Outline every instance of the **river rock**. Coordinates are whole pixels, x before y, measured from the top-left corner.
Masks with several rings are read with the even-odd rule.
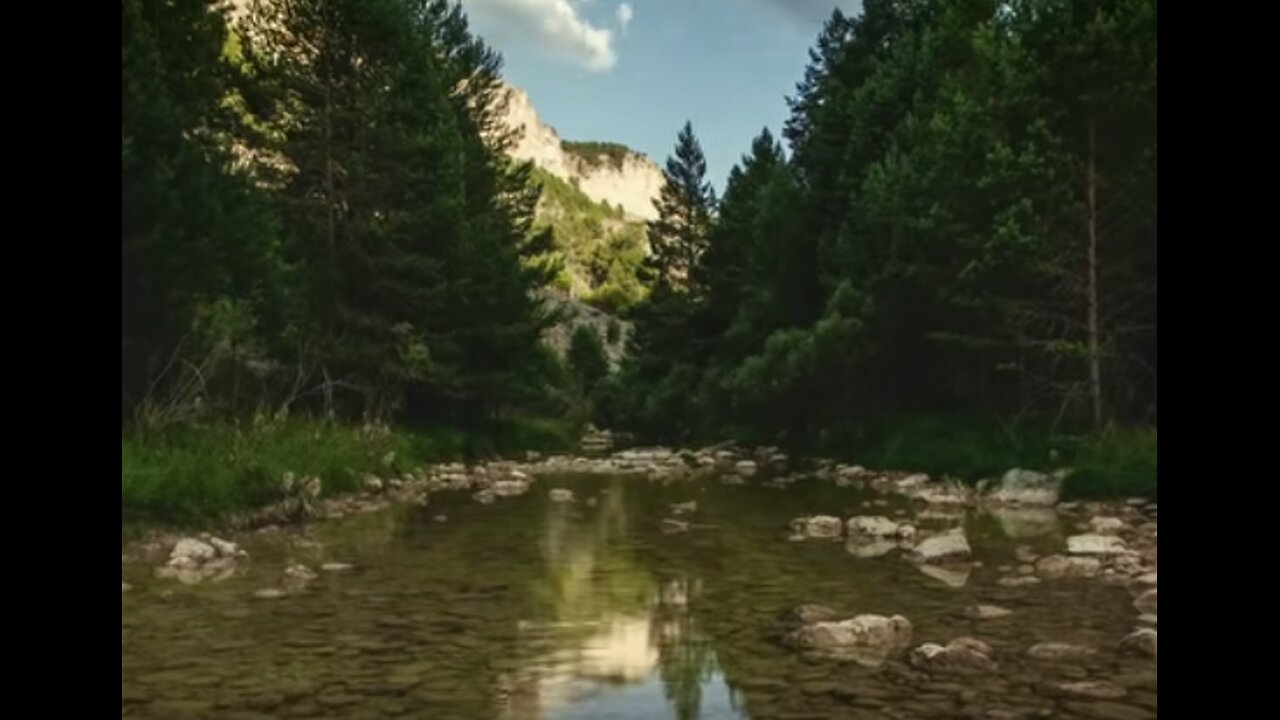
[[[1062,481],[1045,473],[1022,469],[1011,469],[999,480],[986,495],[984,499],[990,503],[1003,504],[1051,507],[1059,503]]]
[[[238,547],[235,543],[221,539],[215,536],[208,537],[208,543],[214,547],[219,557],[224,558],[243,558],[248,556],[247,552]]]
[[[839,518],[831,516],[814,516],[798,518],[791,522],[792,540],[809,540],[813,539],[828,540],[838,540],[842,538],[844,529],[843,524]]]
[[[736,463],[734,467],[736,474],[745,478],[750,478],[755,476],[758,471],[758,466],[754,461],[748,460],[743,460]]]
[[[549,499],[554,503],[570,503],[574,502],[574,495],[572,491],[567,489],[558,489],[552,489],[549,493]]]
[[[521,478],[511,478],[513,479],[500,480],[493,482],[489,489],[491,490],[494,495],[501,497],[508,497],[521,495],[525,493],[529,490],[529,482]]]
[[[1092,533],[1100,535],[1114,535],[1129,530],[1128,524],[1120,518],[1107,516],[1095,516],[1089,521],[1088,526]]]
[[[910,644],[913,625],[901,615],[889,616],[866,614],[842,621],[819,622],[808,624],[787,635],[785,640],[788,645],[838,659],[848,659],[867,666],[879,666],[891,655],[902,650]]]
[[[814,604],[804,604],[792,609],[783,618],[784,622],[803,625],[821,622],[829,622],[838,620],[840,613],[832,607]]]
[[[1070,557],[1059,555],[1052,555],[1040,559],[1035,565],[1035,570],[1038,575],[1045,579],[1078,578],[1096,577],[1101,571],[1101,563],[1096,557]]]
[[[1068,661],[1077,662],[1095,655],[1097,651],[1089,647],[1059,642],[1043,642],[1032,646],[1027,651],[1027,656],[1035,660],[1059,662]]]
[[[1120,642],[1119,647],[1121,651],[1155,658],[1157,654],[1157,631],[1149,628],[1144,628],[1136,631],[1127,636]]]
[[[970,605],[964,611],[964,615],[969,618],[982,620],[1002,618],[1013,614],[1013,611],[1007,609],[999,606],[986,604]]]
[[[169,565],[178,565],[197,564],[218,558],[218,551],[213,545],[194,538],[183,538],[176,543],[170,554]]]
[[[1152,589],[1142,593],[1134,602],[1134,606],[1140,613],[1147,614],[1157,614],[1157,589]]]
[[[920,542],[915,548],[912,555],[914,561],[921,564],[944,562],[966,559],[972,555],[972,550],[962,528],[957,528],[927,538]]]
[[[899,532],[899,524],[883,516],[858,516],[850,519],[847,524],[848,537],[852,541],[872,540],[897,537]]]
[[[972,500],[972,491],[958,482],[938,482],[925,485],[909,490],[908,495],[913,499],[925,502],[931,505],[942,505],[947,506],[968,505]]]
[[[966,675],[993,673],[999,669],[992,657],[993,649],[984,642],[971,638],[958,638],[944,646],[931,643],[923,645],[913,650],[910,656],[910,662],[916,668],[927,672]]]
[[[695,501],[689,501],[689,502],[674,504],[671,507],[672,514],[679,516],[692,514],[697,512],[698,508],[698,503]]]
[[[333,573],[349,571],[353,569],[353,565],[346,563],[332,562],[322,564],[321,569],[324,572]]]
[[[127,583],[123,582],[122,583],[122,593],[124,593],[129,592],[132,588],[132,586]]]
[[[1034,576],[1022,575],[1024,576],[1013,576],[1000,578],[996,581],[999,586],[1011,588],[1018,587],[1023,587],[1040,584],[1041,580]]]
[[[313,570],[305,565],[299,564],[295,564],[287,567],[284,571],[286,579],[299,583],[305,583],[313,581],[318,578],[318,574]]]
[[[1127,549],[1123,540],[1113,535],[1089,534],[1070,536],[1067,541],[1069,555],[1114,555],[1127,553]]]

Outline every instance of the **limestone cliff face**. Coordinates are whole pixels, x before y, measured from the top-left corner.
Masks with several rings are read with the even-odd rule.
[[[610,146],[611,152],[595,152],[595,144],[571,144],[568,148],[556,131],[540,119],[527,93],[517,87],[507,85],[506,123],[521,136],[509,154],[518,159],[530,161],[554,175],[577,186],[584,194],[596,201],[622,207],[626,214],[638,219],[650,220],[657,217],[653,202],[658,196],[663,185],[663,176],[658,166],[645,156],[618,146]]]

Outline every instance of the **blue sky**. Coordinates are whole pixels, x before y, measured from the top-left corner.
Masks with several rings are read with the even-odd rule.
[[[661,165],[671,152],[680,126],[690,119],[707,155],[709,177],[720,191],[726,175],[765,125],[777,135],[787,115],[785,97],[793,92],[807,62],[807,52],[834,6],[856,12],[861,0],[535,0],[461,0],[475,31],[504,55],[506,79],[528,92],[541,117],[566,139],[615,141],[646,154]]]

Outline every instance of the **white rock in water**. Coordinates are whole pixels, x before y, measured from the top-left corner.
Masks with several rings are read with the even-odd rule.
[[[1058,504],[1062,481],[1048,474],[1022,469],[1013,469],[1008,471],[987,495],[986,499],[991,502],[1020,505],[1051,506]]]
[[[791,526],[793,538],[798,540],[815,539],[828,539],[837,540],[843,537],[844,526],[840,519],[832,516],[815,516],[798,518],[792,521]]]
[[[1124,531],[1128,529],[1128,525],[1121,518],[1102,516],[1096,516],[1090,520],[1088,526],[1093,533],[1101,535],[1113,535]]]
[[[529,488],[529,483],[523,480],[516,479],[510,480],[502,480],[496,481],[491,485],[490,490],[497,496],[505,497],[521,495],[527,492]]]
[[[1140,613],[1153,615],[1157,614],[1157,589],[1151,589],[1141,594],[1134,602],[1134,606]]]
[[[212,545],[193,538],[185,538],[178,541],[170,553],[169,565],[177,567],[198,564],[215,559],[218,554],[217,549]]]
[[[353,569],[353,565],[346,563],[330,562],[332,563],[326,563],[321,566],[321,570],[325,572],[344,572]]]
[[[689,501],[689,502],[674,504],[671,507],[671,512],[676,515],[686,515],[696,513],[698,509],[698,505],[697,501]]]
[[[126,583],[122,582],[122,593],[130,592],[129,591],[133,588],[127,583]]]
[[[286,596],[288,594],[283,590],[270,588],[256,591],[252,594],[254,598],[264,600],[271,600],[280,599]]]
[[[997,672],[998,667],[991,657],[994,653],[991,647],[984,642],[971,638],[959,638],[944,646],[931,643],[920,646],[911,653],[910,661],[913,666],[926,672],[965,675]]]
[[[746,460],[735,463],[735,472],[740,476],[749,478],[755,476],[758,471],[758,466],[754,461]]]
[[[1069,553],[1073,555],[1113,555],[1126,553],[1127,549],[1122,539],[1112,535],[1086,534],[1069,537],[1067,541]]]
[[[975,619],[995,619],[1004,617],[1014,614],[1011,610],[998,606],[985,604],[980,604],[967,607],[964,613],[967,617]]]
[[[549,497],[553,503],[570,503],[574,502],[574,495],[572,491],[567,489],[557,489],[559,488],[550,490]]]
[[[1035,573],[1046,579],[1096,577],[1101,571],[1101,562],[1095,557],[1068,557],[1060,555],[1044,557],[1035,563]]]
[[[850,519],[847,524],[849,539],[854,540],[864,539],[868,540],[895,537],[899,535],[899,524],[883,516],[858,516]]]
[[[1121,651],[1143,655],[1154,658],[1157,656],[1157,631],[1149,628],[1142,628],[1125,637],[1119,645]]]
[[[932,505],[968,505],[972,499],[972,491],[959,483],[951,482],[942,483],[933,483],[912,489],[907,493],[911,498],[922,501]]]
[[[319,576],[315,572],[305,565],[296,564],[286,568],[284,572],[285,576],[291,579],[306,582],[314,580]]]
[[[919,563],[927,563],[957,560],[967,558],[972,555],[972,550],[962,528],[958,528],[926,538],[917,545],[913,553],[913,559]]]
[[[234,543],[215,537],[209,537],[209,544],[213,546],[221,557],[232,558],[247,556],[247,553],[241,549]]]
[[[785,638],[788,645],[836,657],[846,658],[867,666],[878,666],[888,659],[890,655],[907,647],[910,643],[912,635],[912,624],[903,616],[860,615],[851,619],[837,622],[818,622],[806,625],[791,633]]]
[[[904,491],[924,486],[930,484],[930,479],[928,475],[924,474],[914,474],[897,481],[894,484],[899,491]]]

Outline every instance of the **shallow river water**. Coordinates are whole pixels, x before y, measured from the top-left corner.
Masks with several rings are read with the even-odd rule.
[[[1056,580],[1019,588],[995,583],[1014,572],[1016,546],[1057,553],[1074,527],[1049,512],[998,515],[970,513],[963,520],[980,565],[968,573],[926,574],[896,553],[859,558],[837,542],[788,542],[788,520],[806,514],[909,516],[908,505],[829,484],[801,484],[788,489],[695,482],[664,485],[633,477],[544,477],[529,494],[484,506],[465,496],[433,496],[428,507],[399,507],[288,531],[236,538],[253,558],[240,573],[220,581],[187,586],[153,577],[151,564],[125,563],[123,579],[134,587],[122,596],[122,716],[132,718],[393,718],[539,720],[680,720],[874,718],[1155,718],[1155,661],[1118,653],[1117,642],[1136,627],[1133,597],[1125,588],[1092,580]],[[876,667],[807,657],[776,642],[777,618],[805,602],[830,606],[849,614],[905,615],[914,626],[914,644],[972,636],[994,647],[999,671],[981,676],[932,676],[912,668],[903,653]],[[1027,658],[1026,648],[1041,642],[1066,642],[1098,649],[1084,660],[1045,662]],[[1124,690],[1119,698],[1062,697],[1054,685],[1102,679]],[[346,563],[352,568],[286,586],[282,570],[294,564]],[[688,532],[664,534],[672,503],[698,501]],[[973,620],[962,611],[982,602],[1014,611],[1004,618]],[[551,503],[550,488],[572,489],[574,503]],[[288,587],[285,597],[258,600],[256,590]]]

